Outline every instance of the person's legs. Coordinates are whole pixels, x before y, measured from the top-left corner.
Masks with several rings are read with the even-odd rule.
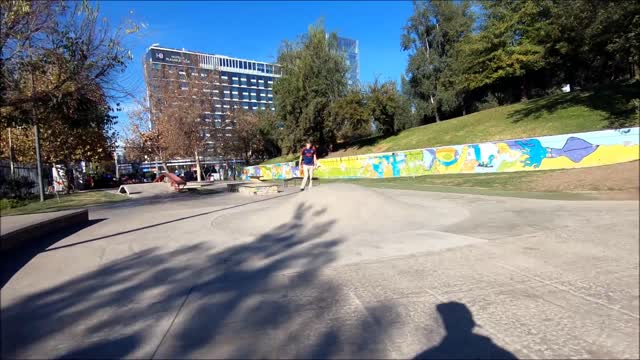
[[[313,188],[312,187],[313,175],[314,170],[314,166],[309,166],[307,171],[306,169],[305,172],[305,173],[309,172],[309,189]]]
[[[305,188],[307,180],[309,173],[309,169],[310,167],[306,165],[303,165],[303,171],[304,173],[303,178],[300,189],[303,190]]]

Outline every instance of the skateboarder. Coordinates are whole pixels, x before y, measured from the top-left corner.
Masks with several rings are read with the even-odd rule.
[[[311,140],[308,140],[305,147],[301,152],[299,163],[299,167],[300,166],[304,172],[304,174],[301,186],[300,191],[304,191],[308,178],[309,180],[309,189],[313,188],[312,187],[312,181],[314,168],[316,167],[317,162],[317,158],[315,149],[313,148]]]

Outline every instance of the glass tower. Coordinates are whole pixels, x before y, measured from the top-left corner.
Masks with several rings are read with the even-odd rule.
[[[338,48],[345,54],[348,67],[347,77],[348,83],[350,86],[359,84],[359,75],[360,71],[359,64],[359,44],[358,40],[351,39],[342,37],[338,37]]]

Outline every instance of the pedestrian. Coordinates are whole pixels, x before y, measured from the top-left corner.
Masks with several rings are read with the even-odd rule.
[[[302,149],[299,162],[299,166],[301,166],[304,174],[301,186],[300,191],[304,191],[308,178],[309,180],[309,189],[313,188],[312,187],[313,171],[316,166],[317,162],[316,150],[313,147],[310,139],[306,144],[305,148]]]

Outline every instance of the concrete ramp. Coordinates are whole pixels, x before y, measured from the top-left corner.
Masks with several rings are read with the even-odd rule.
[[[147,197],[171,193],[175,191],[166,183],[144,183],[142,184],[133,184],[121,185],[117,192],[120,194],[126,195],[132,198],[138,198]]]

